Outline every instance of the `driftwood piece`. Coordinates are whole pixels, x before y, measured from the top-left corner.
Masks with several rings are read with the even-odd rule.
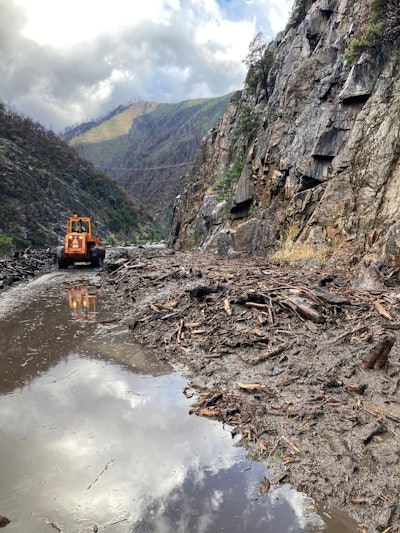
[[[400,416],[383,409],[380,407],[376,405],[364,402],[362,404],[363,409],[370,414],[382,416],[397,422],[400,422]]]
[[[227,315],[230,316],[232,315],[232,311],[229,300],[227,299],[225,299],[224,302],[224,309]]]
[[[363,360],[361,367],[364,369],[377,369],[382,368],[385,364],[388,358],[390,352],[395,342],[395,338],[391,335],[385,333],[379,340],[372,349],[368,356]]]
[[[247,359],[242,359],[248,364],[252,366],[254,366],[260,363],[265,361],[271,357],[279,354],[288,348],[288,344],[285,343],[265,352],[254,358],[249,360]]]
[[[267,385],[266,384],[258,383],[249,383],[237,382],[237,386],[241,389],[246,391],[255,392],[265,392],[267,387]]]
[[[296,453],[300,453],[300,449],[291,441],[286,437],[282,435],[280,438],[283,441]]]
[[[377,299],[374,302],[374,306],[378,313],[383,317],[389,320],[393,320],[393,318],[390,314]]]
[[[298,298],[293,296],[288,296],[284,298],[284,302],[301,317],[307,320],[311,320],[315,323],[321,324],[325,322],[325,319],[321,313],[317,310],[312,307],[303,299]]]
[[[315,289],[314,292],[315,296],[321,300],[327,303],[335,305],[346,305],[350,304],[349,300],[341,296],[334,295],[325,291],[323,291],[319,289]]]

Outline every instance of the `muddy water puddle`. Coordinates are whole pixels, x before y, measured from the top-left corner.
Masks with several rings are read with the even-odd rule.
[[[13,293],[22,302],[0,318],[0,514],[12,520],[3,531],[38,533],[57,531],[72,533],[103,531],[108,533],[231,532],[325,532],[345,533],[356,531],[356,524],[344,515],[327,511],[305,496],[286,486],[263,493],[259,490],[263,477],[272,477],[260,463],[249,461],[226,428],[219,423],[189,415],[190,401],[181,393],[187,382],[166,363],[160,363],[153,353],[133,344],[129,333],[117,318],[117,312],[110,298],[94,282],[93,276],[68,272]]]

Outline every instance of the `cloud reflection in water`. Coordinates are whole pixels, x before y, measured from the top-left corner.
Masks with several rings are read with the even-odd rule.
[[[79,532],[93,531],[93,525],[97,524],[108,532],[123,533],[132,531],[165,533],[194,531],[201,533],[219,531],[302,531],[313,523],[319,532],[324,523],[317,516],[306,512],[307,502],[304,496],[285,487],[267,495],[259,495],[256,490],[265,473],[262,465],[245,461],[243,449],[233,447],[231,436],[219,423],[188,415],[189,401],[179,392],[186,383],[179,375],[170,373],[156,377],[134,374],[128,369],[101,359],[82,358],[75,354],[70,354],[47,373],[35,379],[27,386],[13,393],[0,397],[0,415],[2,422],[0,453],[5,458],[0,467],[0,501],[2,512],[11,518],[19,531],[43,532],[43,519],[58,524],[64,531]]]

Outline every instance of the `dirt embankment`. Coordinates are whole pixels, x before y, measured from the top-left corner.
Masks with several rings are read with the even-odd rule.
[[[346,270],[324,267],[276,265],[262,258],[229,259],[197,253],[177,253],[167,250],[136,250],[122,253],[119,259],[110,260],[104,271],[104,283],[111,285],[120,298],[124,316],[136,341],[155,350],[159,357],[175,363],[189,380],[185,394],[197,397],[193,412],[228,423],[234,432],[243,435],[242,442],[252,456],[266,462],[272,474],[271,485],[287,482],[330,507],[345,510],[360,523],[359,531],[399,532],[400,428],[400,289],[393,272],[379,272],[371,268],[359,273],[357,279]]]

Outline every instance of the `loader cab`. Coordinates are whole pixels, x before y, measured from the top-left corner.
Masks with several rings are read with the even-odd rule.
[[[70,218],[67,229],[67,233],[83,233],[90,234],[92,233],[91,228],[91,220],[88,218],[84,218],[80,217],[76,214],[75,213],[74,217]]]

